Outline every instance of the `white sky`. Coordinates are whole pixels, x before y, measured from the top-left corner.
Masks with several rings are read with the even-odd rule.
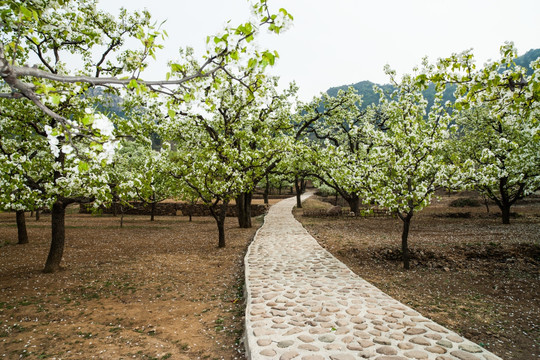
[[[506,41],[514,41],[520,55],[532,48],[540,48],[540,0],[305,0],[269,0],[270,7],[275,11],[283,7],[294,16],[293,26],[285,33],[278,35],[264,35],[260,40],[260,47],[279,51],[280,58],[271,72],[281,77],[282,86],[294,80],[300,88],[300,100],[307,100],[331,87],[355,83],[366,79],[380,84],[388,81],[382,69],[387,63],[401,74],[409,72],[427,55],[431,61],[472,47],[478,63],[482,64],[489,59],[498,59],[499,47]],[[165,43],[165,49],[158,54],[158,63],[150,68],[145,78],[156,79],[164,77],[167,61],[173,59],[180,47],[190,46],[203,53],[206,36],[218,33],[229,19],[234,26],[248,20],[250,12],[247,0],[128,0],[100,0],[100,7],[115,14],[122,5],[130,10],[147,8],[158,22],[167,20],[163,28],[170,34]]]

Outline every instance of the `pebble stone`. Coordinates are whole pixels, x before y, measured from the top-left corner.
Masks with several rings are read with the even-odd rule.
[[[289,351],[285,353],[282,354],[279,359],[282,360],[291,360],[298,357],[300,354],[296,351],[292,350],[294,351]]]
[[[351,360],[355,359],[398,360],[430,359],[435,360],[501,360],[500,358],[453,332],[437,324],[385,294],[352,272],[342,263],[321,247],[293,217],[291,211],[296,202],[296,198],[290,198],[273,205],[266,216],[264,224],[258,231],[245,256],[246,290],[246,322],[245,341],[247,358],[251,360]]]

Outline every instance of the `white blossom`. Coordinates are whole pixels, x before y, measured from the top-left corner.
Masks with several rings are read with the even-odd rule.
[[[95,114],[94,113],[94,117],[93,126],[94,128],[100,131],[101,134],[110,137],[113,135],[114,129],[115,131],[114,125],[110,120],[110,119],[103,114],[99,113]]]

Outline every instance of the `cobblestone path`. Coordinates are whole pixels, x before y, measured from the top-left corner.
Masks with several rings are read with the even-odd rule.
[[[291,210],[295,203],[295,197],[272,206],[245,257],[247,302],[246,317],[246,347],[248,359],[344,360],[363,359],[390,360],[426,359],[449,360],[494,360],[499,358],[453,332],[437,324],[390,297],[356,275],[343,264],[322,248],[292,216]]]

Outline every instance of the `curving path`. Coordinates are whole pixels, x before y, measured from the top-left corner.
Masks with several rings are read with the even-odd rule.
[[[344,360],[363,359],[392,360],[424,359],[449,360],[494,360],[500,358],[484,350],[479,346],[444,328],[390,297],[356,275],[319,245],[293,217],[291,210],[295,203],[295,198],[289,198],[272,206],[245,257],[247,302],[246,315],[246,350],[248,359]]]

